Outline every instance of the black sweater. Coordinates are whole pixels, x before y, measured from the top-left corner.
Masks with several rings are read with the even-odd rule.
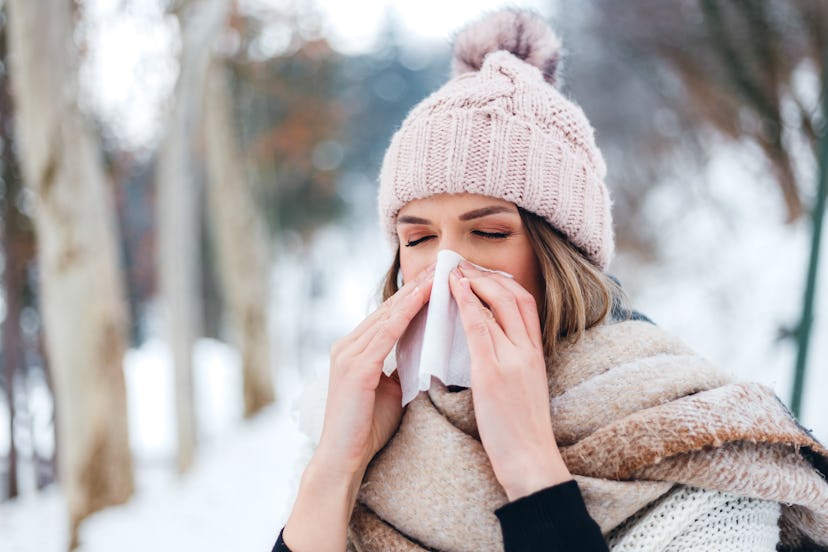
[[[581,552],[607,552],[608,548],[596,523],[588,514],[581,494],[576,482],[573,480],[544,489],[506,504],[494,512],[501,523],[505,552],[514,552],[535,551],[540,549],[558,552],[576,551]],[[292,552],[284,543],[281,531],[272,552]]]

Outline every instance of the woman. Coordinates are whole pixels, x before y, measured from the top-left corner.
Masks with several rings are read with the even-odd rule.
[[[455,77],[413,109],[394,136],[383,163],[379,195],[381,220],[398,253],[386,279],[384,304],[332,348],[329,390],[322,436],[303,477],[294,508],[274,550],[539,550],[802,550],[828,549],[828,452],[794,421],[770,391],[758,385],[733,383],[675,339],[627,307],[623,291],[606,272],[614,247],[604,163],[584,113],[554,88],[560,44],[544,22],[530,13],[504,10],[464,30],[455,43]],[[513,279],[462,263],[448,279],[467,337],[471,359],[471,389],[447,388],[437,382],[403,409],[399,381],[382,373],[384,359],[429,298],[436,253],[451,248],[472,263],[514,275]]]

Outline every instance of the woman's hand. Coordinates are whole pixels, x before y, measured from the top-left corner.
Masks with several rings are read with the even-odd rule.
[[[382,370],[384,361],[413,318],[429,300],[433,275],[433,265],[405,285],[370,315],[352,332],[334,344],[331,351],[330,376],[323,429],[316,453],[330,465],[334,465],[348,474],[364,468],[371,459],[388,441],[398,426],[402,415],[400,383],[395,373],[393,379],[383,374]]]
[[[471,381],[473,401],[479,434],[496,476],[506,492],[510,501],[571,478],[558,449],[552,429],[546,371],[538,312],[533,296],[512,279],[500,274],[477,270],[470,263],[464,262],[450,275],[450,288],[457,302],[468,342],[471,360]]]
[[[330,375],[323,428],[319,443],[303,476],[294,506],[283,532],[283,540],[293,551],[340,551],[345,548],[347,526],[363,474],[370,460],[388,441],[399,425],[402,414],[402,392],[398,379],[385,376],[382,371],[384,360],[413,318],[429,300],[433,275],[433,264],[412,281],[407,283],[349,334],[334,344],[331,353]]]

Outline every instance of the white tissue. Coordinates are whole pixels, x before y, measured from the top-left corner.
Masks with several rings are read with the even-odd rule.
[[[408,404],[418,393],[429,389],[433,378],[439,379],[443,384],[470,387],[470,359],[468,347],[457,305],[449,290],[449,274],[463,259],[456,251],[442,250],[438,253],[429,303],[414,318],[396,346],[396,365],[402,389],[402,406]],[[492,271],[486,268],[474,265],[481,270]],[[496,271],[507,276],[512,275]]]

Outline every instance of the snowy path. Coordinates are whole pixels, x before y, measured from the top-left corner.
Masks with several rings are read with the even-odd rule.
[[[139,467],[139,490],[130,502],[122,506],[108,509],[91,517],[81,529],[82,552],[215,550],[268,551],[288,514],[297,481],[308,452],[308,442],[284,407],[272,408],[204,447],[192,472],[180,480],[173,479],[165,470]],[[0,505],[0,549],[4,552],[55,552],[63,550],[66,539],[66,520],[61,496],[54,488],[38,496]]]

